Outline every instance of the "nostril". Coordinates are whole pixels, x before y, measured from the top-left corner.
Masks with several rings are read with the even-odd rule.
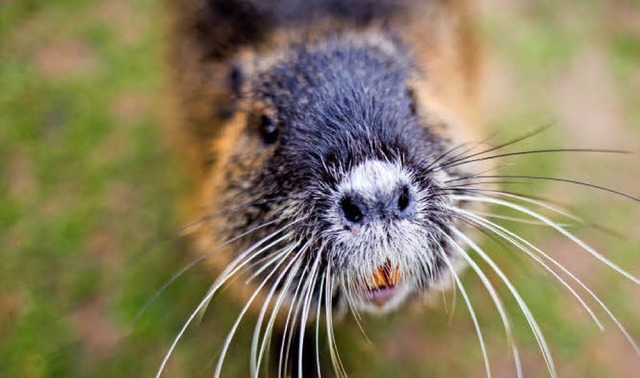
[[[340,203],[343,213],[346,220],[352,223],[357,223],[361,222],[364,216],[361,208],[349,197],[342,198],[341,205]]]
[[[409,207],[410,203],[410,195],[409,188],[405,186],[402,190],[398,198],[398,203],[397,203],[399,211],[402,212],[406,210]]]

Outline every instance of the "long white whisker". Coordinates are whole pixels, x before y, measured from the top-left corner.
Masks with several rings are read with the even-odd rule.
[[[483,357],[485,368],[486,376],[489,378],[492,376],[490,367],[489,360],[484,340],[481,329],[471,302],[463,285],[451,262],[442,248],[439,249],[439,250],[443,259],[448,267],[455,281],[466,304],[470,314],[478,339]]]
[[[288,277],[292,277],[291,273],[297,271],[297,266],[303,261],[297,257],[305,252],[310,242],[307,242],[293,258],[291,262],[296,261],[294,268],[289,263],[282,271],[272,286],[263,304],[255,327],[251,344],[251,361],[250,365],[251,369],[251,376],[256,377],[259,371],[260,366],[257,354],[258,340],[259,339],[263,321],[270,303],[283,278]],[[270,329],[265,329],[265,336],[270,333]],[[291,248],[294,249],[300,245],[300,241]],[[289,285],[285,284],[283,292],[288,289]],[[260,357],[262,357],[262,348],[261,350]]]
[[[373,344],[372,343],[363,328],[361,322],[362,317],[358,311],[353,304],[353,293],[357,293],[358,289],[356,288],[355,283],[359,281],[351,277],[351,272],[347,272],[345,281],[348,286],[344,291],[346,301],[349,308],[353,316],[360,331],[366,340],[369,344]],[[373,286],[373,282],[369,284]]]
[[[496,190],[483,189],[482,192],[491,194],[497,196],[517,199],[527,203],[534,204],[552,212],[563,216],[572,220],[584,224],[585,220],[578,216],[569,212],[569,211],[560,208],[560,207],[552,205],[547,202],[512,193]],[[472,189],[472,191],[477,192],[480,190],[475,190]]]
[[[523,224],[543,226],[547,227],[549,226],[542,222],[516,217],[507,216],[499,214],[489,213],[487,212],[473,211],[474,214],[488,218],[498,219],[503,220],[515,222]],[[558,224],[564,227],[570,227],[574,225],[567,223],[560,223]]]
[[[445,288],[444,283],[440,282],[440,290],[443,303],[445,309],[445,313],[449,314],[449,321],[453,320],[452,319],[452,316],[449,311],[448,300],[447,302],[446,296],[446,292]],[[452,286],[455,286],[455,282],[452,276],[451,280]]]
[[[541,350],[551,376],[555,377],[557,376],[554,363],[546,341],[537,322],[533,316],[528,306],[515,288],[513,284],[491,258],[469,238],[463,233],[454,227],[450,228],[456,235],[458,237],[464,240],[476,253],[482,257],[485,262],[493,269],[507,286],[518,303],[525,317],[531,328]]]
[[[295,307],[291,323],[291,329],[287,336],[284,364],[284,373],[287,373],[289,366],[291,346],[296,328],[296,323],[298,320],[298,316],[302,316],[300,312],[304,312],[304,306],[308,285],[310,285],[314,274],[314,269],[318,266],[314,263],[313,267],[305,267],[305,271],[306,275],[300,277],[300,280],[303,284],[301,288],[300,295],[294,303]],[[300,333],[303,331],[302,327],[296,331],[298,331],[298,336],[302,337]],[[292,372],[295,367],[291,366]],[[316,258],[319,258],[319,253]]]
[[[257,261],[262,265],[259,268],[255,270],[253,274],[245,281],[245,285],[249,283],[254,279],[259,276],[267,269],[271,266],[272,262],[280,258],[278,254],[275,254],[272,256]],[[298,246],[299,242],[294,246],[294,248]]]
[[[274,326],[276,318],[281,306],[285,299],[290,286],[301,267],[303,259],[300,259],[290,270],[287,275],[283,288],[281,289],[275,304],[273,308],[266,328],[263,337],[261,344],[257,362],[256,365],[256,371],[259,371],[262,359]],[[302,253],[307,250],[310,242],[307,242],[301,249]]]
[[[212,286],[212,289],[217,286],[219,281],[226,281],[237,273],[241,269],[259,255],[275,245],[280,241],[287,237],[293,235],[288,233],[288,235],[277,240],[262,248],[245,261],[240,266],[236,266],[254,249],[254,246],[257,247],[256,243],[228,265]],[[269,239],[273,236],[280,232],[285,231],[294,224],[299,222],[301,220],[296,220],[284,226],[280,229],[272,234],[262,239],[260,243]],[[210,301],[213,297],[211,295],[207,301],[199,312],[199,318],[202,319]]]
[[[449,316],[449,322],[453,321],[453,317],[455,312],[457,301],[457,286],[458,285],[452,284],[452,294],[450,311]],[[452,283],[453,283],[454,279],[455,278],[451,277]]]
[[[640,279],[627,272],[623,269],[602,255],[577,237],[546,217],[538,213],[519,205],[511,203],[507,201],[491,198],[468,196],[453,196],[458,199],[491,203],[505,206],[529,215],[547,224],[563,235],[568,238],[588,252],[593,256],[617,272],[633,282],[640,285]]]
[[[295,290],[290,302],[289,307],[282,336],[281,344],[278,367],[278,374],[279,378],[282,374],[286,375],[287,362],[289,350],[289,346],[285,344],[290,344],[291,337],[288,334],[294,330],[289,328],[292,315],[297,316],[297,311],[294,311],[294,306],[297,306],[299,299],[299,293],[303,286],[304,279],[309,270],[309,266],[304,265]],[[294,324],[296,318],[294,316]],[[285,346],[286,348],[286,355],[285,352]]]
[[[276,219],[253,228],[235,237],[224,242],[224,243],[213,248],[199,256],[191,262],[184,266],[167,280],[145,303],[138,312],[132,323],[136,323],[140,317],[159,296],[172,284],[181,276],[193,267],[199,263],[211,254],[248,235],[260,229],[281,221],[281,219]]]
[[[352,297],[348,293],[345,297],[350,310],[354,316],[354,318],[358,327],[365,339],[367,343],[372,344],[373,344],[367,335],[362,325],[360,320],[361,316],[359,312],[354,306],[352,302]]]
[[[200,311],[206,306],[217,291],[228,279],[250,261],[269,247],[268,246],[252,254],[249,258],[245,258],[247,254],[254,250],[264,243],[266,240],[282,231],[280,230],[275,232],[255,243],[248,249],[235,259],[216,282],[191,314],[175,338],[170,347],[165,355],[157,373],[156,378],[160,377],[165,367],[168,360],[176,346],[188,327]],[[291,236],[291,234],[286,234],[271,244],[277,243]],[[233,269],[228,269],[233,267]]]
[[[545,263],[541,260],[527,248],[514,239],[515,238],[538,251],[542,254],[547,255],[529,243],[524,239],[495,223],[473,215],[472,213],[459,209],[457,211],[468,217],[467,220],[471,222],[487,229],[505,240],[524,252],[537,262],[558,280],[562,285],[566,287],[593,319],[597,326],[602,330],[605,329],[599,319],[588,305],[583,299],[567,282]],[[588,291],[590,291],[578,278],[573,275],[566,269],[560,265],[561,269],[575,280]]]
[[[271,289],[266,298],[259,314],[254,331],[251,347],[251,360],[250,364],[251,374],[252,377],[257,377],[259,368],[257,361],[257,347],[263,320],[272,298],[276,291],[280,282],[289,272],[290,267],[288,266],[282,270],[282,272],[273,284]],[[296,260],[299,264],[298,256],[304,250],[304,246],[298,253],[297,255],[292,258],[292,262]],[[299,246],[300,241],[291,247],[291,251]]]
[[[327,268],[327,275],[328,279],[326,284],[325,299],[325,320],[327,327],[327,334],[330,356],[334,370],[339,377],[346,377],[347,375],[338,352],[333,332],[332,296],[334,291],[333,284],[333,280],[331,276],[331,265],[329,264]]]
[[[584,289],[599,305],[608,315],[629,342],[636,352],[636,354],[640,354],[640,349],[636,342],[620,321],[603,301],[585,284],[575,275],[556,260],[545,252],[521,237],[505,228],[487,220],[483,220],[489,224],[485,225],[490,230],[524,251],[530,256],[558,278],[556,274],[533,254],[510,237],[515,238],[537,252],[561,270],[570,277]],[[590,309],[573,290],[569,288],[574,296],[579,300],[592,317],[600,329],[604,331],[604,328]],[[477,222],[483,222],[479,218]],[[563,280],[559,280],[564,284]]]
[[[562,227],[576,226],[578,224],[588,226],[605,232],[611,234],[617,234],[613,231],[605,228],[600,225],[588,222],[583,218],[561,207],[562,206],[553,205],[542,199],[537,199],[528,197],[524,195],[496,190],[478,189],[469,190],[477,195],[478,194],[489,197],[489,198],[502,197],[512,198],[528,204],[534,204],[553,213],[561,215],[577,223],[562,223],[556,222],[556,224]],[[530,220],[533,222],[539,222],[535,220]],[[544,225],[544,221],[539,223]]]
[[[320,283],[319,291],[317,299],[316,317],[315,340],[316,364],[317,368],[318,378],[322,377],[321,371],[319,343],[319,333],[321,312],[321,308],[324,286],[328,275],[326,270],[322,277],[322,281]]]
[[[316,260],[312,268],[312,274],[309,280],[309,284],[305,298],[303,303],[306,303],[306,306],[303,306],[303,312],[300,321],[299,339],[298,362],[298,376],[302,378],[303,358],[304,334],[309,315],[313,290],[316,286],[317,282],[317,277],[319,272],[318,265],[321,260],[321,255],[322,249],[320,249],[317,254]]]
[[[512,351],[517,374],[518,377],[523,377],[521,362],[518,349],[513,337],[510,320],[505,310],[502,302],[494,287],[488,278],[476,263],[469,256],[463,248],[452,238],[444,232],[441,232],[456,248],[476,273],[481,280],[491,297],[498,312],[501,317],[507,339]]]
[[[214,375],[214,377],[220,377],[220,375],[227,351],[238,327],[247,310],[248,310],[251,304],[272,276],[276,273],[278,268],[284,263],[292,250],[290,247],[277,254],[281,257],[280,258],[271,262],[273,263],[277,262],[276,266],[273,269],[263,280],[246,303],[236,320],[228,334],[222,349]],[[290,266],[295,260],[295,258],[290,260],[289,264],[286,266]]]

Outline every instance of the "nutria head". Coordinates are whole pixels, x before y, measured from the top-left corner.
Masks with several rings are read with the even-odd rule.
[[[219,157],[212,171],[209,190],[204,193],[210,209],[229,209],[206,228],[219,241],[240,238],[233,248],[238,258],[272,263],[271,268],[254,267],[261,273],[277,270],[280,274],[264,277],[290,300],[301,294],[295,292],[302,280],[309,286],[310,300],[315,303],[322,283],[330,285],[333,304],[343,308],[347,304],[358,310],[381,312],[395,308],[412,295],[428,293],[434,287],[439,289],[446,272],[461,261],[449,241],[451,233],[449,227],[454,221],[448,209],[454,202],[447,194],[445,181],[458,174],[442,168],[443,156],[449,149],[446,139],[434,132],[437,122],[422,112],[426,107],[414,93],[414,87],[424,73],[414,68],[406,51],[392,37],[378,34],[366,38],[332,37],[318,42],[292,45],[283,50],[236,61],[230,71],[229,85],[237,90],[237,112],[228,123],[223,138],[214,146]],[[284,284],[289,273],[292,278],[288,286]],[[296,259],[296,263],[287,264],[288,259]]]

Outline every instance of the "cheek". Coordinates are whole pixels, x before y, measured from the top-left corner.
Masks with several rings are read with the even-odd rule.
[[[243,182],[259,175],[265,170],[265,164],[273,155],[273,148],[265,148],[263,144],[255,136],[242,133],[236,141],[234,147],[226,161],[226,165],[220,168],[227,172],[227,180],[229,184],[235,183],[239,181]],[[250,189],[252,183],[247,182],[242,188]]]
[[[268,158],[273,154],[273,148],[265,147],[256,133],[251,130],[246,126],[247,116],[239,116],[227,125],[224,133],[215,143],[214,148],[217,154],[216,163],[211,172],[210,176],[213,182],[213,187],[217,189],[219,195],[225,196],[224,190],[231,187],[247,189],[251,187],[251,178],[259,174]]]
[[[213,163],[204,178],[201,193],[197,205],[201,210],[209,212],[218,212],[227,208],[239,205],[251,199],[249,189],[253,187],[252,178],[257,175],[272,152],[263,146],[256,135],[251,135],[247,127],[247,117],[243,114],[238,114],[225,124],[219,137],[212,141],[210,145]]]

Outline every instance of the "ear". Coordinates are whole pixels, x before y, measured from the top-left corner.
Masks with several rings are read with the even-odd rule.
[[[233,117],[237,112],[243,108],[250,91],[250,79],[252,72],[251,61],[248,57],[249,53],[240,52],[234,59],[226,63],[223,63],[219,70],[218,92],[213,104],[217,109],[217,117],[222,121],[226,121]]]
[[[418,112],[418,102],[415,91],[412,87],[408,86],[406,90],[406,94],[409,100],[409,110],[411,114],[411,115],[416,116]]]
[[[222,69],[218,90],[216,95],[211,99],[212,103],[211,106],[216,107],[216,117],[223,121],[230,119],[238,110],[239,104],[242,99],[245,92],[245,72],[241,63],[236,61],[224,65]]]

